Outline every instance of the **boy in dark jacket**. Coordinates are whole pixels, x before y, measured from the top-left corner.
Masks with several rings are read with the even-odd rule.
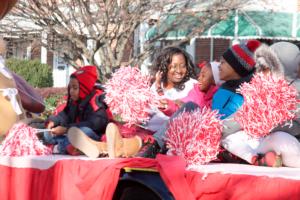
[[[221,115],[221,119],[224,119],[236,112],[243,103],[243,96],[239,94],[235,91],[240,87],[240,85],[245,82],[249,82],[255,69],[255,63],[253,55],[255,50],[259,47],[260,43],[256,40],[251,40],[246,43],[234,45],[226,50],[223,55],[221,59],[221,63],[219,69],[219,74],[221,80],[225,81],[220,87],[215,94],[212,101],[212,110],[218,110],[220,115]]]
[[[109,121],[109,117],[106,111],[107,107],[103,100],[103,91],[95,86],[97,79],[97,70],[95,66],[85,66],[74,72],[70,77],[70,81],[68,87],[68,99],[65,108],[55,116],[50,116],[47,121],[47,128],[52,130],[44,134],[44,138],[45,142],[54,145],[54,152],[63,154],[67,153],[72,154],[74,153],[74,149],[66,135],[69,131],[84,135],[86,137],[95,140],[99,140],[102,134],[105,133],[105,129]],[[75,147],[86,141],[70,141]],[[94,155],[87,155],[91,157],[97,157]]]

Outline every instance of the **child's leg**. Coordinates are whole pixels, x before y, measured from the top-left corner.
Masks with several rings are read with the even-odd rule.
[[[278,154],[282,156],[282,161],[283,165],[290,167],[300,167],[300,144],[298,140],[293,136],[285,132],[279,131],[277,132],[271,133],[270,135],[263,139],[258,148],[257,147],[257,152],[261,153],[265,153],[270,151],[274,151]]]
[[[47,144],[51,144],[56,145],[57,143],[56,136],[52,134],[50,133],[52,132],[47,131],[45,133],[44,131],[42,138],[43,142]]]
[[[67,149],[67,148],[70,144],[70,143],[66,135],[62,135],[54,137],[57,143],[56,147],[55,145],[54,148],[57,147],[57,151],[58,149],[57,153],[62,154],[68,154]]]
[[[61,135],[57,136],[54,135],[49,132],[44,132],[43,135],[43,141],[46,145],[47,144],[53,145],[53,153],[64,154],[66,154],[67,153],[66,148],[70,143],[65,135]]]
[[[248,136],[243,131],[239,131],[239,132],[232,134],[222,139],[221,143],[224,148],[235,155],[241,158],[249,163],[252,163],[252,160],[255,155],[256,157],[256,153],[254,150],[249,144],[248,140]]]
[[[84,135],[86,135],[92,139],[98,141],[100,140],[100,136],[95,133],[91,128],[87,127],[80,127],[80,130],[86,134]]]
[[[261,140],[257,140],[249,138],[246,133],[242,132],[244,131],[240,131],[236,133],[228,136],[223,139],[222,142],[223,147],[227,149],[228,151],[245,160],[249,163],[254,165],[267,166],[274,167],[278,167],[282,166],[282,163],[281,156],[277,154],[273,151],[271,149],[262,153],[263,154],[257,154],[257,150],[258,145],[260,145]]]

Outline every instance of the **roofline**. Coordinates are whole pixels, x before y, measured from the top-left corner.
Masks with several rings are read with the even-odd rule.
[[[240,36],[236,39],[244,40],[253,39],[261,39],[278,40],[285,40],[296,41],[300,41],[300,37],[276,37],[258,36]],[[203,39],[211,39],[209,38],[218,39],[228,39],[233,40],[234,38],[234,36],[221,36],[216,35],[212,36],[197,36],[192,38]],[[186,37],[169,37],[160,39],[161,40],[179,40],[186,39]]]

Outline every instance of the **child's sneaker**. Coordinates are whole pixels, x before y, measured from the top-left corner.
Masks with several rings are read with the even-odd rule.
[[[270,151],[264,154],[258,154],[258,155],[253,157],[252,160],[252,164],[259,166],[279,167],[283,166],[282,165],[282,160],[281,155],[277,155],[274,151]]]

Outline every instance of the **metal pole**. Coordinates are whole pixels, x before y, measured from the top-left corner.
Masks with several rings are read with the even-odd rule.
[[[211,63],[214,59],[213,60],[214,54],[214,40],[215,39],[211,38],[210,43],[210,61]]]
[[[236,9],[235,14],[235,18],[234,19],[235,23],[234,32],[234,38],[233,43],[238,43],[238,30],[239,32],[238,22],[239,18],[238,13],[238,9]]]

